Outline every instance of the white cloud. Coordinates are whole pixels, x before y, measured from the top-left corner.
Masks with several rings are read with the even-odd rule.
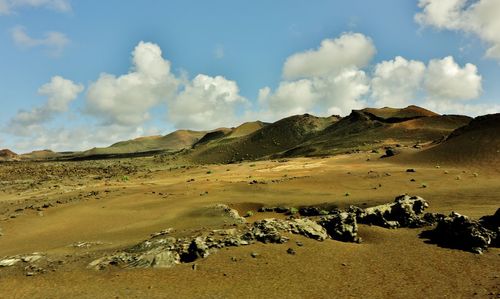
[[[362,97],[370,91],[369,79],[364,71],[354,68],[350,69],[346,69],[336,76],[329,76],[325,78],[314,78],[314,84],[316,89],[320,96],[319,110],[318,113],[325,116],[325,108],[328,115],[334,114],[341,115],[346,115],[350,113],[352,109],[358,109],[362,108],[367,104]]]
[[[11,30],[11,35],[13,40],[15,44],[22,48],[30,48],[37,47],[41,46],[49,49],[51,55],[57,56],[61,54],[65,47],[69,44],[70,40],[62,33],[53,31],[49,32],[46,32],[43,38],[34,38],[28,35],[23,27],[18,26]]]
[[[359,33],[345,33],[335,39],[324,39],[317,50],[310,50],[292,55],[286,61],[283,68],[283,77],[290,80],[281,82],[277,89],[273,92],[269,87],[264,88],[259,91],[259,106],[260,113],[267,120],[273,120],[295,114],[310,113],[325,115],[337,114],[344,115],[348,114],[351,110],[360,108],[366,104],[364,97],[370,91],[370,79],[361,68],[367,66],[376,51],[371,39]]]
[[[76,84],[70,80],[65,79],[59,76],[54,76],[49,83],[45,84],[38,90],[38,94],[42,96],[46,96],[48,99],[42,106],[36,107],[28,111],[24,110],[19,111],[10,121],[7,128],[8,131],[19,135],[28,135],[32,134],[33,129],[39,128],[44,123],[51,120],[55,115],[67,111],[70,103],[77,98],[78,94],[82,92],[84,87],[80,84]]]
[[[419,6],[423,11],[415,15],[415,20],[422,25],[435,27],[439,29],[457,30],[475,34],[489,45],[486,52],[486,56],[500,61],[500,26],[500,1],[496,0],[478,0],[473,2],[465,0],[419,0]]]
[[[467,100],[476,98],[480,96],[482,89],[482,77],[478,74],[478,70],[475,65],[468,63],[462,68],[454,61],[453,57],[449,56],[442,59],[434,59],[429,62],[428,68],[425,76],[424,85],[426,91],[431,99],[452,100]]]
[[[106,147],[117,141],[124,140],[128,140],[143,136],[159,135],[159,131],[155,127],[145,128],[141,126],[135,127],[126,127],[117,125],[105,126],[96,126],[92,124],[86,124],[85,126],[49,128],[44,126],[33,127],[30,134],[26,136],[19,136],[12,143],[12,147],[18,152],[27,152],[36,149],[50,149],[54,151],[76,151],[87,150],[96,147]]]
[[[444,100],[438,101],[430,100],[425,102],[425,107],[433,111],[443,114],[455,114],[473,116],[473,117],[488,114],[500,113],[500,104],[492,104],[478,103],[472,104],[460,102],[449,100]]]
[[[262,119],[267,120],[274,121],[281,118],[297,114],[301,114],[312,111],[312,109],[316,104],[318,102],[319,96],[314,87],[313,82],[309,79],[300,79],[302,80],[281,82],[279,86],[274,93],[273,93],[269,87],[262,88],[259,92],[258,102],[261,110],[259,114]]]
[[[372,96],[375,101],[375,106],[383,106],[402,107],[415,100],[416,93],[420,89],[426,67],[423,62],[411,60],[409,61],[402,57],[398,56],[394,59],[389,61],[382,61],[375,66],[372,82]]]
[[[297,53],[287,58],[283,68],[283,77],[286,79],[291,79],[324,76],[342,71],[345,68],[356,67],[361,68],[367,65],[371,60],[376,52],[376,49],[371,39],[359,33],[345,33],[338,38],[334,39],[324,39],[318,49]]]
[[[184,90],[179,93],[175,100],[169,102],[169,119],[178,128],[197,129],[204,130],[218,127],[235,125],[237,121],[236,117],[237,109],[248,103],[245,99],[239,95],[239,89],[236,83],[221,76],[211,77],[203,74],[199,74],[190,82],[186,83]]]
[[[328,115],[335,114],[346,115],[353,109],[358,109],[366,105],[362,97],[369,92],[369,80],[364,71],[353,68],[344,70],[340,73],[322,77],[281,82],[274,94],[269,87],[264,88],[259,91],[259,102],[262,115],[268,120],[274,120],[296,114],[311,113],[322,115]]]
[[[72,9],[70,2],[67,0],[0,0],[0,14],[8,14],[12,12],[12,10],[16,8],[31,7],[37,8],[38,7],[42,7],[61,12],[70,12]]]
[[[177,90],[178,80],[170,71],[170,62],[162,58],[162,51],[158,45],[151,43],[140,42],[135,48],[132,54],[133,62],[133,68],[128,74],[117,77],[109,74],[102,74],[97,81],[91,84],[88,90],[86,101],[86,111],[90,114],[100,118],[107,124],[115,124],[127,126],[137,126],[149,119],[149,112],[152,108],[161,103],[168,98],[172,98]]]
[[[70,80],[64,78],[60,76],[54,76],[49,83],[45,84],[38,90],[38,94],[44,96],[48,97],[48,100],[46,106],[50,111],[59,112],[63,112],[67,111],[70,102],[77,98],[78,94],[82,92],[84,88],[82,84],[76,84]]]

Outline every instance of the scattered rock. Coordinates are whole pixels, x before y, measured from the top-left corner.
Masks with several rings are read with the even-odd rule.
[[[410,169],[406,169],[406,172],[410,173],[414,173],[417,171],[415,169],[411,168]]]
[[[256,252],[252,252],[251,255],[252,258],[256,258],[260,255]]]
[[[394,156],[399,152],[392,148],[387,148],[384,155],[380,157],[382,158],[386,158]]]
[[[296,253],[296,251],[292,248],[288,248],[287,251],[287,253],[291,255],[295,255]]]

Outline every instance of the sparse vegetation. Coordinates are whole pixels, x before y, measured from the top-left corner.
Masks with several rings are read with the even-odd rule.
[[[250,211],[247,211],[244,215],[245,218],[252,217],[254,214],[254,212],[249,210]]]
[[[289,210],[289,213],[292,215],[294,215],[298,213],[299,211],[297,208],[293,207],[292,206]]]

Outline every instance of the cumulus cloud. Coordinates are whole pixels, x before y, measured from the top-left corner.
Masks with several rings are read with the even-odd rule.
[[[424,84],[425,89],[431,99],[452,100],[467,100],[476,98],[480,96],[482,89],[482,77],[478,74],[478,70],[475,65],[468,63],[462,68],[454,61],[453,57],[449,56],[442,59],[435,59],[430,61],[428,67],[425,77]]]
[[[178,87],[178,80],[170,71],[170,62],[162,57],[162,52],[159,46],[152,43],[140,42],[135,48],[132,54],[133,67],[129,73],[117,77],[113,75],[104,73],[100,76],[98,80],[89,86],[86,98],[86,112],[101,119],[107,124],[116,124],[126,126],[137,126],[149,119],[149,113],[150,109],[163,102],[165,99],[173,97]]]
[[[169,120],[178,128],[184,128],[205,130],[211,128],[226,126],[231,126],[236,124],[236,117],[237,109],[247,102],[243,97],[239,95],[239,89],[237,83],[220,76],[212,77],[207,75],[199,74],[190,82],[185,85],[184,90],[180,92],[174,100],[169,102]]]
[[[72,81],[58,76],[54,76],[49,83],[45,84],[39,88],[38,93],[40,95],[48,98],[46,102],[41,106],[28,110],[20,110],[10,121],[7,130],[19,135],[31,135],[33,129],[38,127],[42,124],[51,120],[55,115],[67,111],[70,103],[77,98],[78,94],[82,92],[84,88],[82,84],[77,84]]]
[[[260,111],[259,111],[264,120],[274,120],[296,114],[302,114],[307,112],[311,112],[314,105],[318,102],[319,96],[314,87],[313,80],[305,79],[289,82],[281,82],[277,89],[274,92],[268,87],[260,89],[258,100]]]
[[[366,103],[364,98],[370,90],[370,80],[366,73],[359,68],[366,67],[377,51],[371,39],[359,33],[345,33],[335,39],[326,39],[322,41],[320,47],[315,50],[310,50],[294,54],[287,58],[283,68],[283,76],[286,80],[280,83],[278,87],[274,92],[267,86],[259,91],[259,102],[261,114],[265,115],[267,120],[274,120],[282,117],[309,112],[321,115],[339,114],[343,115],[347,114],[353,109],[361,108]]]
[[[262,109],[261,113],[269,119],[275,119],[297,114],[309,112],[321,115],[328,115],[335,114],[346,115],[353,109],[358,109],[366,104],[362,97],[369,92],[369,79],[364,71],[353,68],[343,70],[338,74],[320,77],[281,82],[278,88],[273,93],[269,87],[264,88],[259,91],[259,103]]]
[[[335,39],[326,39],[322,41],[320,47],[314,50],[310,50],[294,54],[286,59],[283,69],[283,77],[288,80],[297,78],[318,77],[341,71],[345,68],[354,67],[362,68],[368,64],[376,53],[376,49],[371,39],[360,33],[346,33]]]
[[[419,61],[407,60],[402,57],[398,56],[392,60],[379,62],[375,67],[372,82],[372,96],[375,101],[375,106],[384,106],[401,107],[406,105],[415,99],[416,94],[420,88],[426,68],[425,64]]]
[[[72,10],[71,3],[67,0],[0,0],[0,14],[7,14],[11,13],[13,9],[17,8],[28,7],[42,7],[61,12],[68,12]]]
[[[441,29],[462,31],[468,33],[473,33],[488,44],[488,48],[486,52],[486,56],[500,61],[500,35],[497,33],[500,32],[500,1],[496,0],[479,0],[475,1],[459,0],[419,0],[419,6],[423,11],[415,15],[415,20],[422,25],[426,26],[430,26]]]
[[[49,49],[49,53],[54,56],[60,55],[64,49],[70,42],[66,35],[60,32],[51,31],[45,33],[43,38],[34,38],[28,35],[23,27],[19,26],[11,29],[11,35],[14,42],[19,47],[27,49],[27,48],[42,47]]]

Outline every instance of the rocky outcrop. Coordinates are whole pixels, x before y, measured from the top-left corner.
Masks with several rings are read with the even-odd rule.
[[[329,236],[333,239],[346,242],[361,242],[361,239],[357,236],[358,228],[357,223],[356,214],[351,212],[341,212],[335,215],[330,215],[320,218],[319,224],[325,228]]]
[[[481,221],[473,220],[466,216],[453,212],[449,216],[439,220],[436,227],[432,230],[426,231],[421,234],[422,237],[427,238],[432,242],[445,247],[460,249],[477,253],[481,253],[492,245],[497,244],[498,232],[491,230],[484,226],[485,222],[489,225],[490,219],[494,219],[496,214],[487,218],[483,217]]]
[[[423,198],[416,196],[411,197],[407,195],[402,195],[397,197],[393,203],[366,208],[363,212],[358,210],[358,214],[357,218],[360,223],[367,224],[376,225],[389,228],[406,227],[420,227],[427,224],[421,217],[424,210],[428,207],[428,203]]]
[[[326,230],[319,224],[309,219],[292,219],[288,220],[270,219],[264,219],[240,229],[235,228],[231,229],[214,230],[190,239],[169,237],[163,238],[155,236],[125,251],[109,256],[98,259],[89,264],[89,268],[102,269],[110,265],[114,265],[126,268],[138,268],[155,267],[168,268],[180,263],[189,263],[201,258],[205,258],[221,248],[247,245],[257,241],[264,243],[285,243],[290,239],[283,234],[289,233],[302,235],[315,240],[322,241],[328,238]]]
[[[236,222],[234,223],[242,224],[246,222],[246,220],[243,216],[242,218],[237,211],[224,204],[216,204],[216,205],[209,207],[215,211],[219,211],[222,215],[232,219]]]
[[[289,226],[286,222],[275,219],[264,219],[254,223],[252,228],[246,235],[246,239],[254,239],[263,243],[284,243],[288,241],[288,237],[282,236],[282,232],[289,230]]]
[[[301,219],[295,219],[289,222],[290,228],[290,232],[294,234],[298,234],[315,240],[322,241],[328,238],[327,230],[316,222],[306,218]]]

